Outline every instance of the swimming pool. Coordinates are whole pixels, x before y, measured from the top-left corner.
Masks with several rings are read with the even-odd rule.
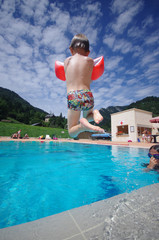
[[[130,192],[135,189],[154,183],[158,183],[158,174],[153,171],[146,173],[140,163],[149,161],[147,155],[148,149],[142,149],[114,146],[88,145],[89,144],[47,142],[43,143],[35,142],[0,142],[0,228],[6,227],[31,221],[54,214],[77,207],[117,195],[126,192]]]

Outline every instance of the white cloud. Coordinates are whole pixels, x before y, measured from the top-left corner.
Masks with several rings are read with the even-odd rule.
[[[144,73],[148,80],[149,79],[151,82],[153,78],[154,79],[155,79],[156,86],[157,84],[158,86],[158,77],[159,67],[159,63],[157,62],[149,64],[145,72],[146,73]]]
[[[1,4],[2,13],[5,12],[3,13],[7,12],[9,14],[15,11],[15,1],[13,0],[9,0],[11,1],[3,1],[3,4]]]
[[[29,17],[29,18],[33,16],[34,12],[30,5],[29,5],[24,2],[24,5],[21,5],[21,10],[24,16]]]
[[[56,25],[60,30],[61,31],[66,31],[68,27],[71,22],[70,15],[69,13],[65,11],[61,11],[61,9],[57,7],[55,3],[53,5],[53,2],[50,6],[51,8],[50,19],[52,23],[52,25]]]
[[[110,47],[108,48],[113,48],[115,41],[115,36],[111,34],[111,35],[106,34],[106,35],[104,36],[103,43],[108,45]]]
[[[145,53],[142,58],[141,63],[142,66],[144,66],[155,61],[155,57],[154,53]]]
[[[127,8],[132,6],[133,4],[133,2],[128,0],[123,1],[121,0],[115,0],[111,2],[113,3],[112,4],[111,9],[113,13],[118,13],[119,14],[126,10]]]
[[[102,5],[98,2],[90,4],[88,3],[86,3],[81,5],[81,14],[79,14],[76,16],[72,17],[70,22],[69,29],[69,30],[73,35],[79,33],[83,33],[87,36],[90,41],[91,44],[97,44],[98,37],[98,33],[100,29],[100,25],[99,24],[97,28],[96,26],[100,17],[102,16],[101,6]]]
[[[144,50],[141,46],[137,45],[134,45],[132,50],[133,52],[133,53],[132,57],[139,57],[143,55],[144,51]]]
[[[118,67],[118,66],[120,62],[120,60],[121,62],[123,58],[119,56],[115,57],[110,58],[108,62],[107,61],[107,66],[105,67],[109,70],[112,70]]]
[[[49,4],[48,0],[39,0],[41,1],[35,0],[27,0],[27,1],[20,3],[19,6],[22,14],[22,18],[26,21],[31,19],[31,17],[34,21],[34,24],[40,25],[44,25],[48,19],[47,15],[45,14],[47,9],[48,4]]]
[[[111,26],[115,33],[122,34],[123,32],[132,21],[135,16],[140,12],[143,6],[143,2],[141,1],[128,1],[115,0],[113,3],[113,7],[115,4],[115,7],[111,9],[113,9],[113,13],[119,13],[119,15],[114,23],[112,23],[112,26]],[[123,1],[124,3],[124,4],[122,3]]]
[[[82,10],[83,10],[87,9],[89,14],[92,14],[92,18],[93,17],[96,17],[94,16],[93,16],[94,14],[99,17],[100,16],[102,16],[101,7],[101,3],[99,2],[96,2],[92,3],[88,3],[87,5],[85,4],[82,5]]]
[[[158,44],[159,40],[159,31],[156,32],[152,34],[152,35],[147,37],[145,40],[145,44],[149,45],[156,44],[154,43]]]
[[[156,91],[155,87],[156,88],[155,86],[148,86],[146,87],[142,87],[141,89],[141,86],[139,90],[138,88],[136,91],[136,96],[142,98],[149,96],[151,96],[153,92],[154,94]]]
[[[144,39],[145,34],[145,30],[138,27],[138,26],[134,26],[128,29],[128,36],[133,38],[136,39]]]
[[[131,70],[127,70],[126,73],[127,74],[131,75],[135,75],[138,71],[137,69],[132,70],[134,69],[129,69]]]
[[[1,61],[2,61],[4,54],[3,55],[4,51],[6,54],[13,54],[14,52],[14,47],[7,41],[2,37],[4,36],[0,36],[0,50],[2,58]]]
[[[147,18],[143,20],[142,25],[142,26],[144,29],[148,27],[150,27],[154,24],[154,20],[152,16],[150,15],[151,16],[147,16]]]
[[[136,84],[137,80],[136,78],[133,78],[131,79],[126,82],[127,84],[128,85],[132,85]]]
[[[43,44],[47,47],[51,49],[56,53],[60,53],[64,52],[67,47],[68,47],[69,43],[68,39],[65,37],[63,32],[61,32],[59,28],[55,26],[49,26],[51,27],[47,27],[44,31],[43,34],[43,38],[41,42],[41,44]]]
[[[16,56],[17,56],[23,59],[23,58],[27,58],[27,59],[31,57],[32,57],[33,52],[33,48],[24,41],[19,40],[21,41],[18,42],[18,46],[19,47],[15,48],[15,52]]]
[[[120,51],[124,54],[125,54],[132,51],[133,50],[131,42],[129,42],[124,39],[118,39],[120,40],[116,40],[116,42],[115,42],[113,50],[116,51]]]

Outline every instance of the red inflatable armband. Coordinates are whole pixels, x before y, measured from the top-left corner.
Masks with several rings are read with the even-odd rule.
[[[91,78],[92,80],[96,80],[97,79],[103,74],[104,70],[104,58],[102,55],[101,57],[94,59],[94,65]],[[65,81],[66,80],[64,68],[64,63],[59,61],[55,61],[55,71],[56,77],[63,81]]]
[[[65,81],[66,80],[64,68],[64,63],[59,61],[55,61],[55,71],[56,77],[63,81]]]
[[[94,80],[98,79],[104,72],[104,57],[102,56],[100,57],[99,57],[95,59],[94,60],[94,65],[92,73],[91,79]]]

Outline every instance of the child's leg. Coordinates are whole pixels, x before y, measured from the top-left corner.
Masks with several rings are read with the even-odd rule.
[[[88,111],[84,111],[83,113],[83,117],[80,121],[80,123],[87,129],[84,131],[97,132],[104,133],[104,129],[101,128],[97,126],[95,126],[89,123],[89,122],[94,121],[97,123],[100,123],[103,119],[102,115],[100,114],[98,110],[94,110],[92,109]]]
[[[104,129],[100,128],[99,126],[95,126],[89,123],[87,119],[86,118],[82,118],[80,121],[81,125],[82,125],[84,130],[83,131],[95,132],[104,133],[105,132]]]
[[[77,137],[79,133],[80,129],[80,126],[79,121],[81,112],[80,111],[76,111],[69,109],[68,110],[68,120],[67,118],[68,123],[68,127],[69,135],[74,138],[75,137]]]
[[[96,110],[90,109],[92,110],[86,111],[83,112],[83,117],[87,119],[89,121],[87,122],[95,121],[95,123],[99,124],[103,119],[103,117],[98,110],[94,109]]]
[[[69,135],[74,138],[78,136],[79,134],[80,133],[85,131],[94,132],[99,132],[103,133],[104,131],[103,129],[97,126],[91,125],[86,118],[82,118],[79,124],[80,114],[81,113],[80,111],[76,111],[69,109],[68,110],[68,127]],[[92,112],[88,112],[89,114]]]

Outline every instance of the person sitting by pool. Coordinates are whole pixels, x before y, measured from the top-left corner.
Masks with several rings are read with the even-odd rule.
[[[159,145],[154,145],[150,147],[148,155],[150,157],[150,161],[149,164],[142,164],[142,166],[146,167],[151,170],[159,170]]]
[[[53,135],[52,139],[54,140],[58,140],[59,139],[55,136],[57,135]]]
[[[146,128],[142,133],[142,141],[145,142],[151,142],[152,140],[151,134]]]
[[[29,139],[29,137],[27,133],[26,133],[23,138],[24,139]]]
[[[15,139],[19,138],[18,137],[17,133],[13,133],[11,137],[11,138]]]

